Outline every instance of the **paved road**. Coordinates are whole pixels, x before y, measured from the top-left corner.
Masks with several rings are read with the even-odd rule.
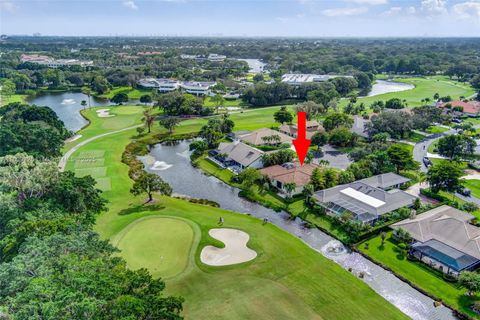
[[[457,131],[455,129],[451,129],[449,130],[441,133],[435,134],[428,136],[423,140],[422,141],[415,144],[413,152],[413,156],[414,160],[420,163],[421,167],[420,168],[422,172],[427,172],[428,170],[426,166],[425,166],[423,162],[423,158],[427,156],[429,146],[437,140],[441,138],[442,137],[453,134]]]
[[[60,173],[64,171],[68,160],[72,154],[78,150],[78,149],[95,140],[106,136],[126,131],[139,127],[143,126],[143,124],[133,126],[129,127],[118,130],[105,133],[89,138],[83,141],[76,145],[66,152],[64,156],[60,159],[58,166]]]

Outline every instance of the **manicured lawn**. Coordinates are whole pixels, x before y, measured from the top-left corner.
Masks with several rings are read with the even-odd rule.
[[[182,220],[175,217],[171,218],[157,216],[145,217],[147,218],[138,219],[125,228],[112,239],[112,243],[121,250],[121,254],[125,259],[129,268],[134,269],[147,268],[154,277],[170,278],[181,273],[187,268],[188,264],[194,253],[192,246],[197,245],[200,237],[199,229],[188,220]]]
[[[471,190],[473,196],[480,198],[480,180],[465,180],[464,185],[466,187],[470,190]]]
[[[441,133],[449,130],[449,128],[438,126],[430,126],[426,131],[427,133],[432,134]]]
[[[247,105],[240,99],[237,99],[233,100],[225,100],[224,105],[224,107],[228,107],[231,106],[236,107],[243,106]],[[214,107],[215,105],[215,103],[210,100],[213,98],[209,97],[206,97],[204,101],[204,106],[209,107]]]
[[[407,140],[416,143],[421,141],[425,139],[425,135],[423,135],[419,133],[415,132],[411,132],[410,135]]]
[[[124,243],[128,248],[127,259],[132,256],[147,260],[147,254],[137,252],[145,249],[145,245],[156,246],[159,235],[153,235],[154,231],[142,222],[142,231],[132,233],[131,223],[143,217],[156,216],[169,218],[176,217],[187,220],[200,230],[199,245],[195,247],[194,259],[189,259],[187,268],[181,273],[166,280],[168,293],[184,296],[184,314],[187,319],[390,319],[408,319],[405,315],[378,295],[364,283],[338,265],[307,246],[299,239],[270,224],[263,225],[261,221],[253,217],[168,197],[158,197],[155,205],[143,205],[145,196],[134,197],[129,193],[132,183],[128,176],[128,167],[120,161],[126,144],[137,134],[132,130],[97,139],[79,149],[74,156],[83,152],[93,155],[104,149],[103,164],[106,169],[106,177],[110,179],[111,189],[103,193],[109,201],[109,211],[98,217],[95,229],[106,239],[114,239],[125,230],[129,241]],[[250,235],[248,246],[257,252],[257,258],[250,262],[230,267],[208,267],[199,261],[200,250],[207,244],[220,245],[208,235],[208,230],[215,227],[220,216],[225,219],[225,227],[241,229]],[[144,261],[147,267],[154,268],[159,254],[168,253],[161,248],[157,250],[148,248],[152,261]],[[89,130],[100,130],[101,125],[96,123],[81,132],[90,136]],[[144,233],[151,234],[154,239],[150,244],[141,239]],[[74,169],[74,162],[67,163],[67,169]],[[102,122],[107,119],[93,118],[95,122]],[[184,257],[185,252],[177,252]]]
[[[92,137],[106,132],[118,130],[142,123],[141,120],[145,107],[125,105],[121,106],[113,106],[107,107],[110,109],[109,113],[115,116],[114,117],[104,118],[99,118],[95,110],[106,108],[102,107],[87,109],[81,111],[84,116],[92,120],[88,127],[80,132],[78,133],[82,135],[81,138],[72,142],[68,143],[64,146],[64,152],[76,145],[80,142]]]
[[[151,94],[152,90],[144,89],[137,89],[130,87],[118,87],[111,90],[107,93],[99,96],[100,98],[111,99],[115,94],[120,93],[125,93],[128,95],[129,99],[139,100],[141,96],[147,94]]]
[[[400,254],[398,248],[390,237],[392,233],[388,232],[384,246],[381,245],[381,240],[380,235],[374,238],[366,241],[358,246],[359,250],[366,254],[378,262],[388,267],[396,273],[407,279],[412,283],[452,306],[473,317],[476,315],[471,311],[468,307],[474,299],[465,295],[466,290],[462,288],[456,283],[451,283],[444,280],[439,273],[433,271],[422,263],[409,261],[404,255]],[[365,243],[369,244],[368,249],[365,248]]]
[[[379,100],[386,101],[392,98],[396,98],[405,99],[409,107],[421,106],[421,100],[428,97],[433,100],[433,94],[438,93],[442,96],[450,95],[453,99],[457,99],[461,96],[469,97],[476,92],[467,84],[457,82],[444,77],[427,77],[425,78],[411,78],[395,79],[394,81],[409,83],[415,85],[414,89],[398,92],[384,94],[371,97],[359,98],[357,104],[363,102],[368,107],[374,101]],[[340,106],[344,106],[348,104],[348,99],[342,99],[340,102]]]

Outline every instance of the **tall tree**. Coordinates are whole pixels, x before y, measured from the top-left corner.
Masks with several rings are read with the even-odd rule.
[[[291,123],[293,120],[293,116],[291,112],[289,111],[288,110],[286,106],[282,106],[279,111],[278,111],[274,113],[274,117],[275,121],[281,124],[286,123]]]
[[[450,193],[455,192],[459,189],[462,183],[461,176],[464,174],[462,169],[458,163],[450,161],[444,161],[436,163],[430,167],[427,173],[427,179],[433,192],[437,193],[437,192],[441,191],[450,192]]]
[[[165,182],[162,178],[155,174],[149,173],[143,173],[135,180],[130,192],[134,195],[139,195],[145,193],[148,195],[148,202],[151,202],[153,199],[153,193],[157,193],[168,196],[172,194],[172,189],[169,184]]]
[[[413,156],[409,148],[405,145],[397,144],[392,144],[387,150],[388,155],[391,163],[395,166],[396,172],[398,173],[402,170],[410,169],[414,170],[418,168],[418,163],[414,162]]]
[[[162,126],[169,131],[170,135],[171,134],[173,133],[176,126],[178,126],[178,125],[180,121],[178,118],[174,117],[164,117],[166,118],[162,118],[159,123]]]

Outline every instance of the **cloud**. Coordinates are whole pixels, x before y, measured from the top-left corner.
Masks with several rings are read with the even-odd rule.
[[[422,0],[421,3],[421,10],[425,12],[430,15],[441,15],[447,13],[446,2],[446,0]]]
[[[124,6],[128,8],[133,10],[137,10],[138,8],[138,7],[133,0],[124,0],[123,3]]]
[[[380,5],[387,4],[388,2],[388,0],[345,0],[343,1],[351,2],[359,4],[372,5]]]
[[[0,13],[1,11],[8,12],[13,12],[18,8],[12,1],[4,0],[0,0]]]
[[[476,18],[480,23],[480,2],[476,1],[469,1],[465,2],[456,4],[452,7],[452,13],[457,17],[462,19],[467,18]]]
[[[388,10],[382,13],[383,16],[388,16],[407,15],[414,15],[416,12],[416,8],[412,6],[404,8],[405,7],[401,7],[395,6],[397,7],[392,7]]]
[[[348,16],[353,16],[362,14],[368,12],[368,8],[364,7],[359,7],[355,8],[335,8],[322,10],[321,13],[325,16],[329,17]]]

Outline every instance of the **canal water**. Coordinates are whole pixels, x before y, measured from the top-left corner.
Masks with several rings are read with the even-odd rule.
[[[268,218],[270,222],[301,239],[310,247],[339,264],[346,269],[351,269],[353,273],[357,275],[361,273],[365,275],[363,279],[371,288],[411,318],[417,320],[451,320],[456,319],[449,308],[442,306],[436,308],[432,299],[424,295],[399,279],[390,272],[380,267],[357,253],[348,251],[341,243],[316,228],[311,229],[305,228],[303,222],[299,219],[291,220],[286,212],[277,212],[238,197],[239,189],[231,187],[214,177],[205,175],[199,170],[193,167],[190,162],[189,141],[183,141],[176,144],[158,144],[153,147],[149,155],[140,158],[148,172],[156,173],[172,186],[174,193],[196,198],[208,199],[219,203],[222,208],[254,216],[260,219]]]

